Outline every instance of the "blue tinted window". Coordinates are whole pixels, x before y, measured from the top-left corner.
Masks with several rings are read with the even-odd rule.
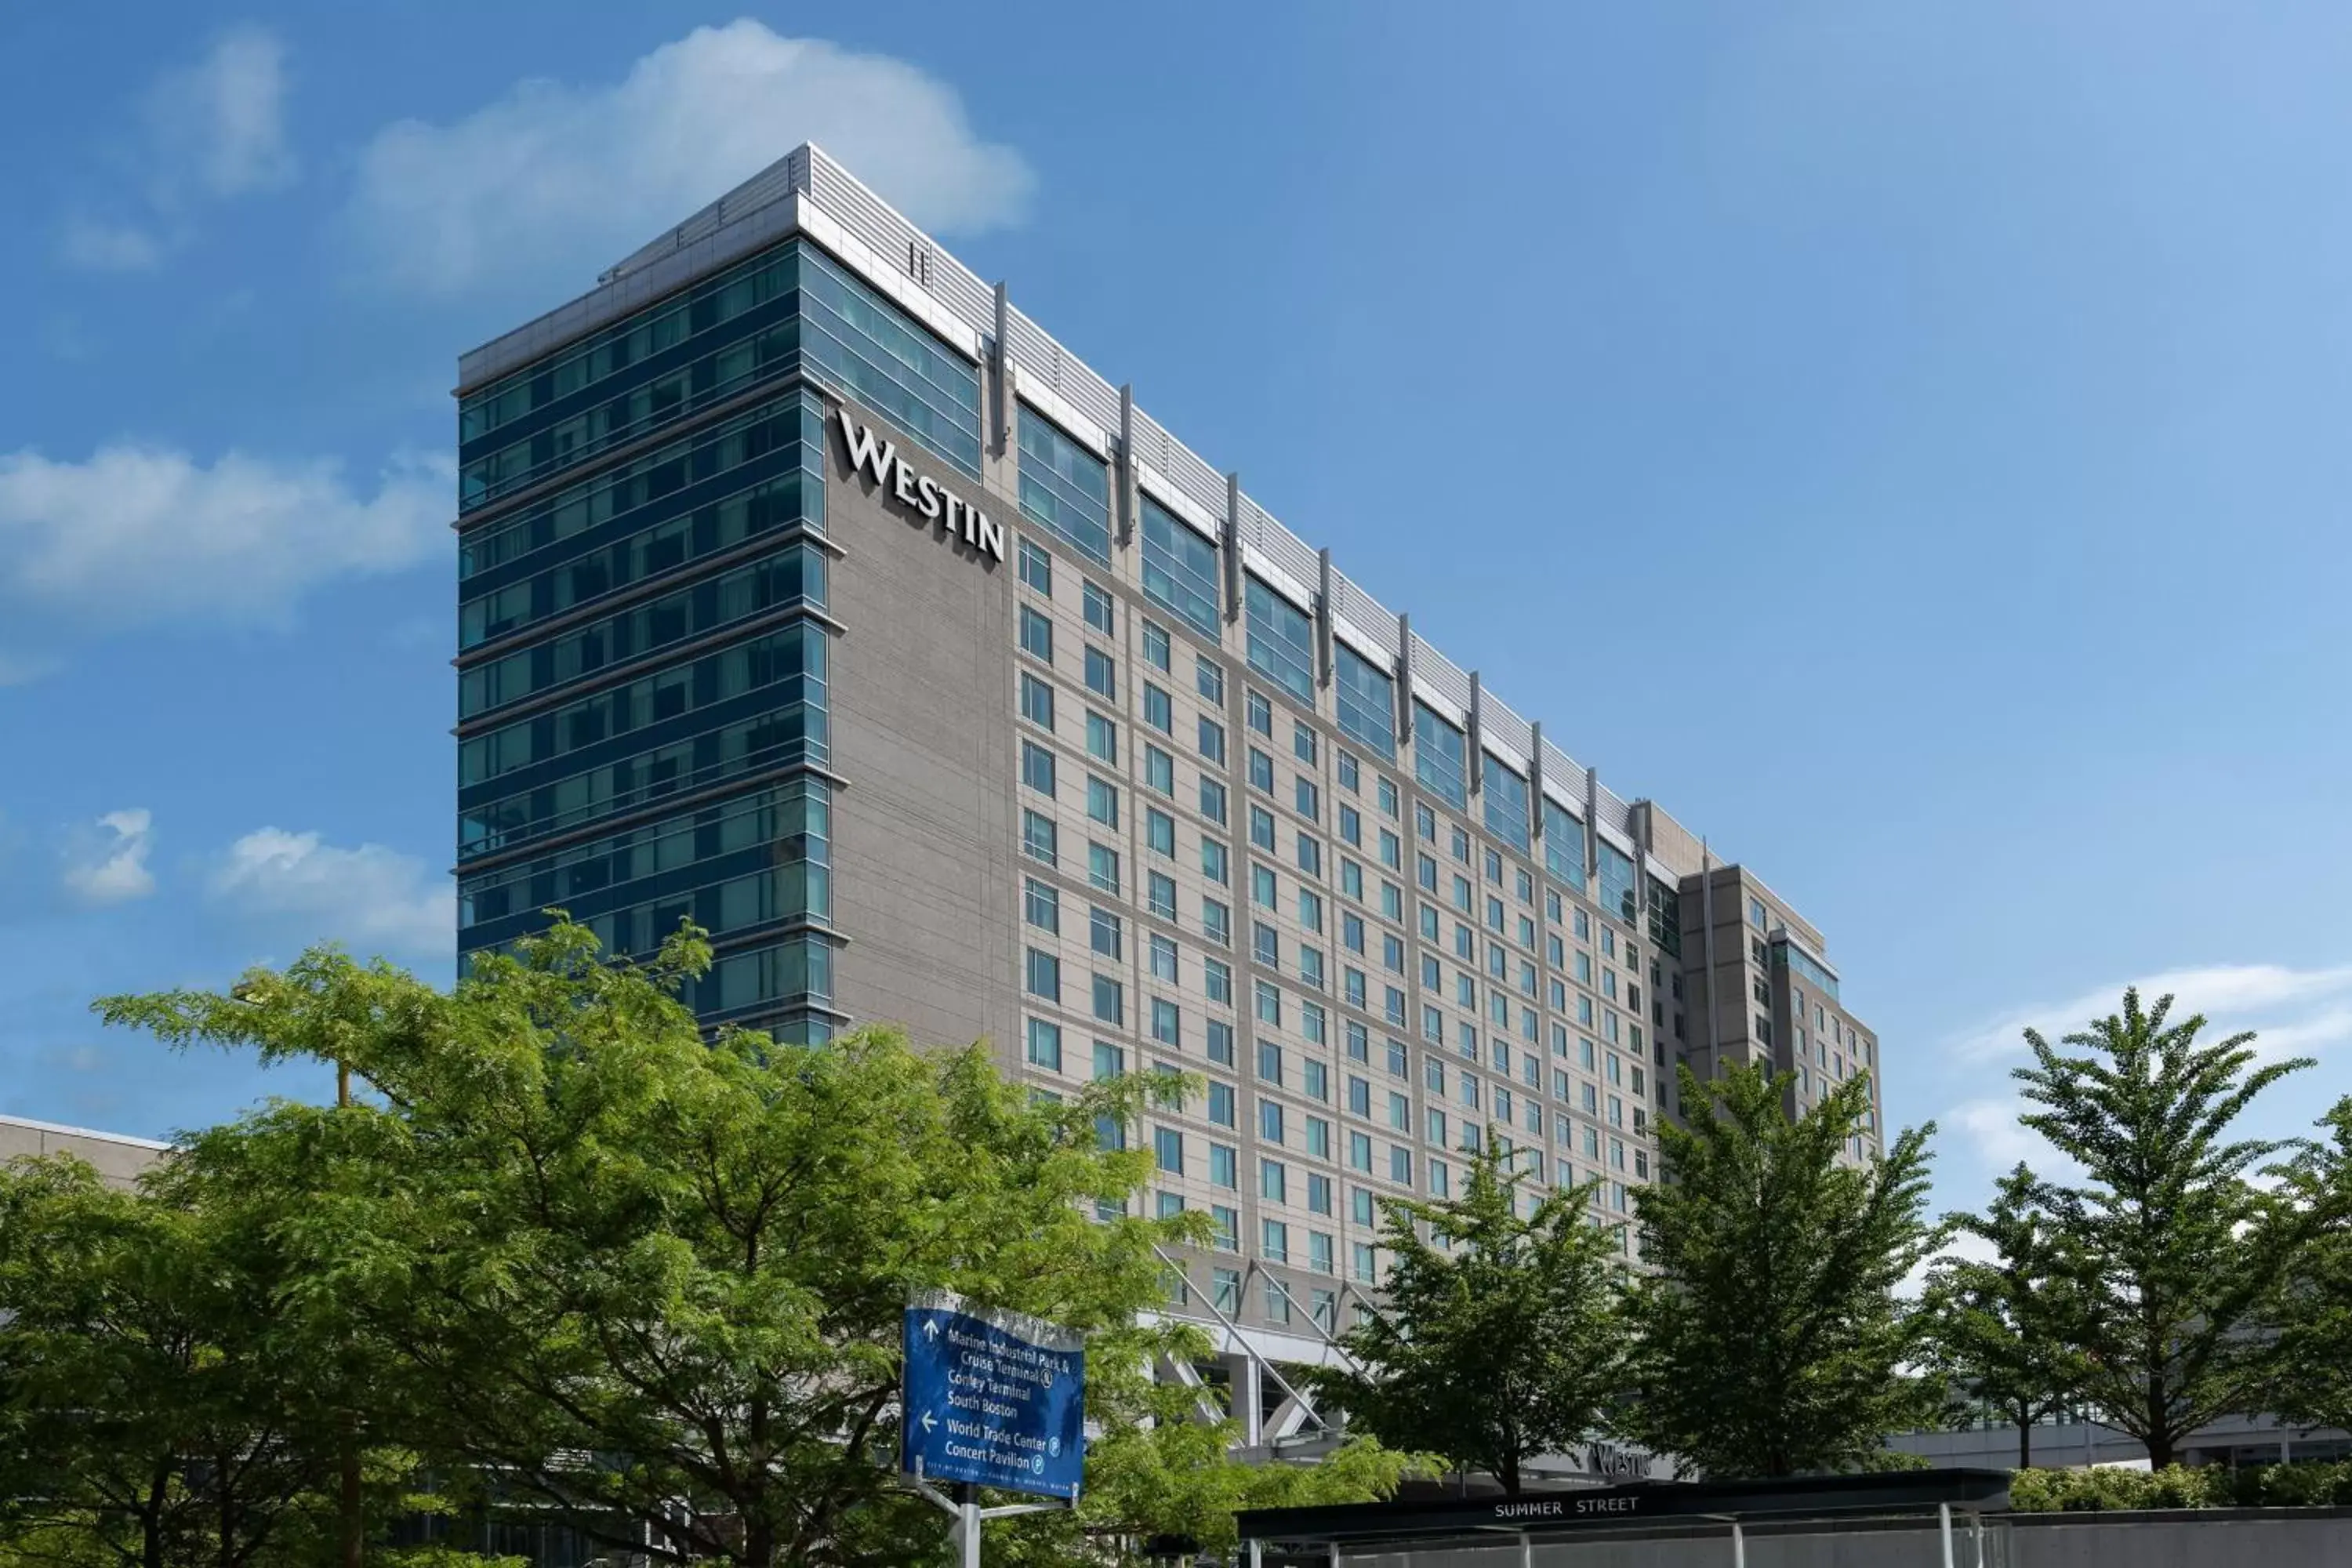
[[[800,393],[767,404],[542,498],[505,519],[463,534],[459,547],[461,592],[460,647],[469,647],[534,619],[789,523],[823,530],[823,402],[813,394]]]
[[[1599,900],[1604,912],[1614,915],[1630,925],[1635,919],[1638,908],[1635,873],[1633,860],[1604,838],[1597,840]]]
[[[1340,731],[1391,762],[1395,758],[1395,713],[1393,679],[1343,643],[1334,643],[1336,717]]]
[[[1300,703],[1312,707],[1314,699],[1314,637],[1309,616],[1253,575],[1245,581],[1248,667],[1275,682]]]
[[[1798,975],[1833,1001],[1838,997],[1839,983],[1837,978],[1791,942],[1776,941],[1773,947],[1774,955]],[[1654,881],[1654,891],[1663,891],[1660,886]]]
[[[1586,846],[1583,824],[1549,798],[1542,802],[1546,867],[1552,878],[1581,892],[1587,888],[1585,857]]]
[[[1676,888],[1654,876],[1650,883],[1651,893],[1649,928],[1653,942],[1668,953],[1680,956],[1679,892]],[[1811,978],[1834,999],[1836,994],[1836,981],[1805,958],[1806,967],[1813,972]]]
[[[464,399],[460,408],[460,505],[470,509],[781,374],[805,368],[881,414],[975,479],[979,474],[978,371],[814,248],[790,243],[739,265]]]
[[[1458,809],[1466,807],[1466,744],[1464,731],[1416,699],[1415,707],[1416,777],[1421,784]]]
[[[969,476],[981,477],[977,366],[951,351],[814,247],[800,247],[803,331],[800,343],[812,367]]]
[[[827,752],[824,634],[803,623],[465,740],[460,745],[460,853],[477,855],[723,779],[800,762],[824,762]]]
[[[463,720],[750,617],[793,605],[824,604],[825,557],[813,547],[797,546],[567,631],[527,648],[464,670],[460,676],[459,717]]]
[[[823,779],[803,778],[466,879],[460,883],[458,946],[464,952],[497,947],[546,925],[545,910],[559,907],[591,929],[609,953],[643,952],[657,947],[688,917],[717,937],[785,919],[829,919],[830,791]]]
[[[1215,641],[1219,634],[1219,582],[1215,546],[1146,496],[1141,498],[1142,538],[1142,586],[1146,596],[1184,620],[1204,637]]]
[[[1108,473],[1103,461],[1024,404],[1019,409],[1019,501],[1024,513],[1097,562],[1108,564],[1110,559],[1109,494]]]
[[[1506,843],[1526,853],[1530,844],[1529,787],[1527,780],[1487,755],[1483,776],[1484,811],[1486,828]]]

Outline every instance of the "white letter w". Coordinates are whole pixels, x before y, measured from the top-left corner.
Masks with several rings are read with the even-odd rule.
[[[870,472],[877,484],[887,486],[896,463],[895,444],[878,440],[869,428],[862,426],[853,427],[846,409],[842,409],[839,416],[845,447],[853,474],[863,468]]]

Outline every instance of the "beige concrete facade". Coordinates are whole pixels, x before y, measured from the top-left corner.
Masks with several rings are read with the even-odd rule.
[[[110,1184],[126,1188],[169,1151],[169,1144],[121,1134],[59,1125],[15,1117],[0,1116],[0,1164],[17,1160],[68,1155],[90,1165]]]

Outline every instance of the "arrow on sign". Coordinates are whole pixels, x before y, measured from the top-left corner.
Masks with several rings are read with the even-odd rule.
[[[926,1320],[923,1331],[927,1339],[935,1341],[940,1333],[937,1319]]]
[[[932,1414],[927,1411],[921,1418],[920,1424],[927,1434],[936,1429],[937,1423]]]

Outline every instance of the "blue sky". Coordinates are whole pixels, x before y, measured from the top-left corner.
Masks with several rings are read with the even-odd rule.
[[[928,6],[699,8],[416,2],[401,5],[12,7],[0,16],[0,278],[15,313],[0,416],[0,1111],[157,1134],[315,1083],[107,1035],[82,1010],[96,992],[221,982],[323,934],[446,973],[454,713],[449,385],[457,352],[581,290],[603,266],[806,137],[822,141],[1165,423],[1629,797],[1650,795],[1809,912],[1884,1042],[1895,1119],[1941,1121],[1941,1195],[1965,1203],[2021,1148],[2006,1105],[2020,1024],[2079,1022],[2137,979],[2321,1062],[2261,1114],[2284,1131],[2352,1087],[2352,727],[2347,727],[2352,228],[2340,152],[2352,142],[2352,14],[2338,6]]]

